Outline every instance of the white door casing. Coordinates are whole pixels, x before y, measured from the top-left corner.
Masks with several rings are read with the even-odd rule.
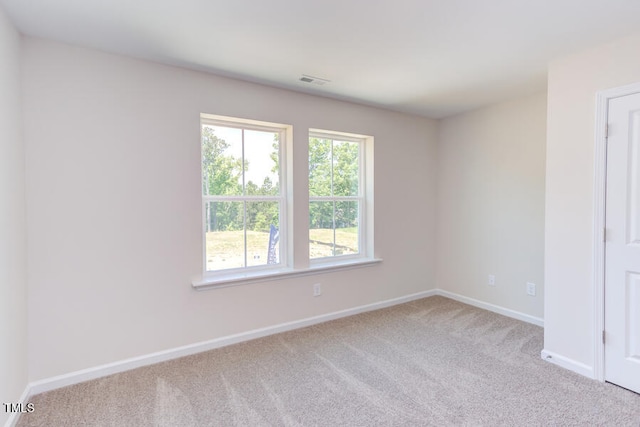
[[[606,216],[604,325],[605,329],[604,360],[604,379],[621,386],[640,393],[640,93],[610,99],[608,107],[608,123],[606,193]]]

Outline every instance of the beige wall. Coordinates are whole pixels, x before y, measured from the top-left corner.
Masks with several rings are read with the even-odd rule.
[[[546,296],[545,301],[545,351],[560,356],[568,366],[577,367],[588,374],[594,367],[594,317],[596,308],[594,304],[594,162],[596,93],[600,91],[640,81],[640,33],[554,62],[549,67],[548,98],[548,128],[546,194],[545,267]]]
[[[531,316],[543,318],[544,284],[543,278],[544,190],[546,124],[546,93],[499,104],[443,120],[440,124],[438,143],[437,228],[437,284],[441,289]],[[526,294],[526,281],[537,284],[537,295],[533,297]],[[495,286],[488,286],[489,274],[496,276]]]
[[[17,403],[26,386],[27,374],[27,311],[26,250],[25,201],[24,190],[25,184],[24,145],[22,140],[20,96],[20,37],[0,7],[0,258],[0,404],[13,402]],[[4,406],[0,405],[0,426],[9,418]]]
[[[435,122],[427,119],[321,98],[35,39],[25,39],[24,59],[27,176],[29,280],[29,376],[32,381],[235,333],[425,291],[435,287]],[[294,128],[294,157],[304,158],[307,128],[320,128],[375,136],[375,229],[376,255],[384,259],[381,265],[361,269],[198,292],[189,283],[201,272],[199,118],[201,112],[291,124]],[[323,283],[323,296],[312,298],[312,283]],[[309,171],[299,167],[294,173],[303,183]]]

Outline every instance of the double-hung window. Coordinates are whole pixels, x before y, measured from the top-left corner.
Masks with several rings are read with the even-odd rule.
[[[332,260],[353,258],[365,256],[365,242],[366,230],[364,226],[366,217],[365,189],[365,154],[366,138],[358,136],[311,129],[309,136],[309,252],[312,262],[333,262]]]
[[[286,126],[261,122],[235,119],[203,114],[201,120],[202,178],[202,197],[205,274],[244,272],[251,270],[268,269],[280,267],[286,259],[284,234],[286,233],[286,187],[284,183]]]
[[[304,150],[305,140],[293,142],[293,126],[205,114],[201,114],[201,168],[202,178],[203,276],[192,284],[198,289],[259,281],[275,277],[302,275],[318,271],[374,264],[381,261],[373,257],[373,137],[313,129],[308,134],[308,165],[296,153]],[[293,197],[294,184],[306,181],[308,172],[308,197]],[[308,202],[308,228],[306,218]]]

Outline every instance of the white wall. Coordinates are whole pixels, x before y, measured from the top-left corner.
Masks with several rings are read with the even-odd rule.
[[[24,148],[22,133],[20,94],[21,81],[20,76],[20,37],[0,7],[0,215],[0,403],[18,402],[20,396],[25,389],[27,382],[27,305],[26,252],[25,197],[24,193],[25,183]],[[0,404],[0,425],[4,424],[9,416]]]
[[[440,121],[438,144],[437,230],[437,284],[441,289],[538,318],[543,318],[544,274],[543,258],[544,250],[544,189],[546,122],[546,93],[491,106]],[[536,297],[531,297],[526,294],[526,281],[537,284]],[[495,286],[488,286],[489,274],[495,275]]]
[[[545,350],[566,359],[568,364],[588,371],[593,369],[594,357],[594,280],[593,276],[594,236],[594,165],[596,92],[640,81],[640,33],[554,62],[549,67],[548,94],[548,130],[546,183],[545,278],[546,287],[545,306]]]
[[[25,115],[25,138],[27,145],[27,176],[29,283],[29,376],[31,381],[230,334],[419,292],[435,288],[435,121],[282,90],[35,39],[24,40]],[[313,127],[375,136],[375,231],[376,255],[385,259],[381,265],[356,270],[199,292],[193,290],[189,282],[201,271],[199,117],[202,112],[292,124],[299,157],[304,158],[307,128]],[[310,285],[321,280],[324,295],[313,299]],[[295,173],[303,182],[308,172],[300,168]],[[303,197],[306,190],[299,187],[297,196]]]

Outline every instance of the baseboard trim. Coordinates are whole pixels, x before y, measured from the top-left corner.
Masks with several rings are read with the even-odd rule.
[[[457,301],[493,312],[499,314],[519,320],[539,326],[544,328],[544,319],[495,305],[471,298],[440,289],[436,289],[435,294],[449,298]]]
[[[345,317],[389,307],[438,294],[437,290],[430,290],[374,303],[285,323],[201,342],[107,364],[95,367],[77,371],[30,383],[25,392],[25,401],[31,396],[48,391],[126,371],[133,369],[158,363],[215,349],[238,343],[334,320]]]
[[[13,403],[20,403],[24,405],[29,402],[30,398],[33,394],[29,385],[28,385],[23,392],[18,401]],[[10,413],[9,418],[6,420],[5,427],[14,427],[17,423],[21,413]]]
[[[593,367],[589,366],[553,352],[542,349],[541,354],[541,358],[546,361],[589,378],[596,379],[595,374]]]
[[[483,309],[540,326],[544,325],[543,319],[439,289],[434,289],[391,299],[285,323],[218,338],[149,354],[81,370],[33,382],[28,385],[23,395],[22,402],[27,403],[30,397],[37,394],[130,370],[223,347],[234,344],[293,330],[341,318],[389,307],[419,299],[437,295],[441,296]],[[14,425],[9,422],[8,426]],[[18,420],[16,416],[14,422]]]

